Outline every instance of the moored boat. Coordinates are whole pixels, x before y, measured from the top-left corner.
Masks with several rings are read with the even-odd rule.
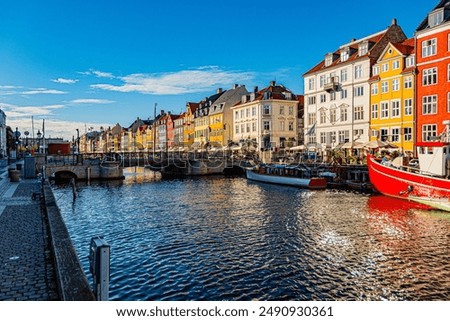
[[[303,168],[297,166],[281,165],[275,164],[277,165],[263,165],[252,168],[246,168],[246,175],[247,179],[266,183],[295,186],[303,188],[314,189],[325,189],[327,185],[327,180],[322,177],[315,176],[309,171]]]
[[[450,211],[450,206],[448,206],[450,195],[450,181],[448,178],[450,174],[450,142],[425,142],[417,144],[418,166],[413,167],[404,165],[402,158],[395,159],[392,163],[388,162],[384,163],[371,155],[368,155],[368,168],[370,180],[375,189],[381,193],[388,196],[407,199],[427,205],[433,208]]]

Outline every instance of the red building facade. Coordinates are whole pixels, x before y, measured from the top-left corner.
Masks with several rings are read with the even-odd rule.
[[[450,120],[450,0],[443,0],[430,12],[426,18],[419,26],[416,31],[415,39],[417,72],[416,91],[417,115],[416,119],[417,123],[417,133],[416,142],[420,142],[437,140],[446,128],[442,121]]]

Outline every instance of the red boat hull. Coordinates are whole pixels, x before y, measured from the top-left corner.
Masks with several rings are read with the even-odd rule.
[[[370,180],[376,190],[385,195],[398,198],[407,198],[411,195],[412,196],[434,198],[450,198],[450,180],[423,175],[402,170],[390,166],[386,166],[376,161],[372,155],[368,155],[368,169]]]

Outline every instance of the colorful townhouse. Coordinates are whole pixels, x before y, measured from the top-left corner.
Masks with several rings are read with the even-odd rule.
[[[211,146],[218,146],[218,147],[230,145],[233,139],[232,133],[233,125],[233,118],[231,108],[232,106],[241,101],[241,97],[248,94],[248,92],[244,85],[240,85],[234,84],[231,90],[226,90],[213,104],[209,113],[209,140]]]
[[[194,115],[199,105],[199,103],[188,102],[186,105],[186,110],[184,114],[184,118],[183,131],[184,140],[183,142],[184,146],[190,148],[188,147],[192,146],[194,142],[195,130]]]
[[[231,108],[233,115],[233,122],[234,126],[233,139],[235,143],[252,145],[258,150],[276,150],[296,145],[297,143],[297,127],[298,101],[296,96],[288,89],[282,85],[277,85],[275,81],[271,81],[269,86],[259,90],[256,86],[253,92],[242,96],[241,101]]]
[[[323,60],[303,75],[304,79],[305,114],[305,143],[327,151],[349,141],[352,145],[354,141],[369,142],[370,114],[370,92],[369,81],[373,64],[377,61],[388,43],[397,43],[402,42],[407,38],[394,18],[391,25],[386,29],[358,40],[353,40],[341,46],[333,52],[326,54]]]
[[[436,140],[444,133],[445,128],[444,121],[450,120],[450,1],[443,0],[432,10],[418,27],[415,33],[415,38],[417,73],[417,137],[416,135],[417,142],[424,142]]]
[[[194,139],[193,148],[205,148],[209,143],[209,136],[210,132],[209,121],[209,115],[211,111],[212,107],[215,102],[224,92],[222,88],[218,88],[215,94],[211,96],[206,98],[200,102],[194,114]]]
[[[384,50],[377,61],[372,68],[372,76],[369,80],[370,86],[370,140],[373,141],[377,140],[389,142],[399,147],[403,153],[413,153],[415,140],[415,60],[414,39],[412,38],[399,43],[389,43]]]

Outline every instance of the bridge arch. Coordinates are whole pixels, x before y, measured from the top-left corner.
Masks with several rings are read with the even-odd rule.
[[[69,170],[60,170],[53,173],[53,175],[55,180],[69,180],[73,178],[76,180],[78,177],[75,173]]]

